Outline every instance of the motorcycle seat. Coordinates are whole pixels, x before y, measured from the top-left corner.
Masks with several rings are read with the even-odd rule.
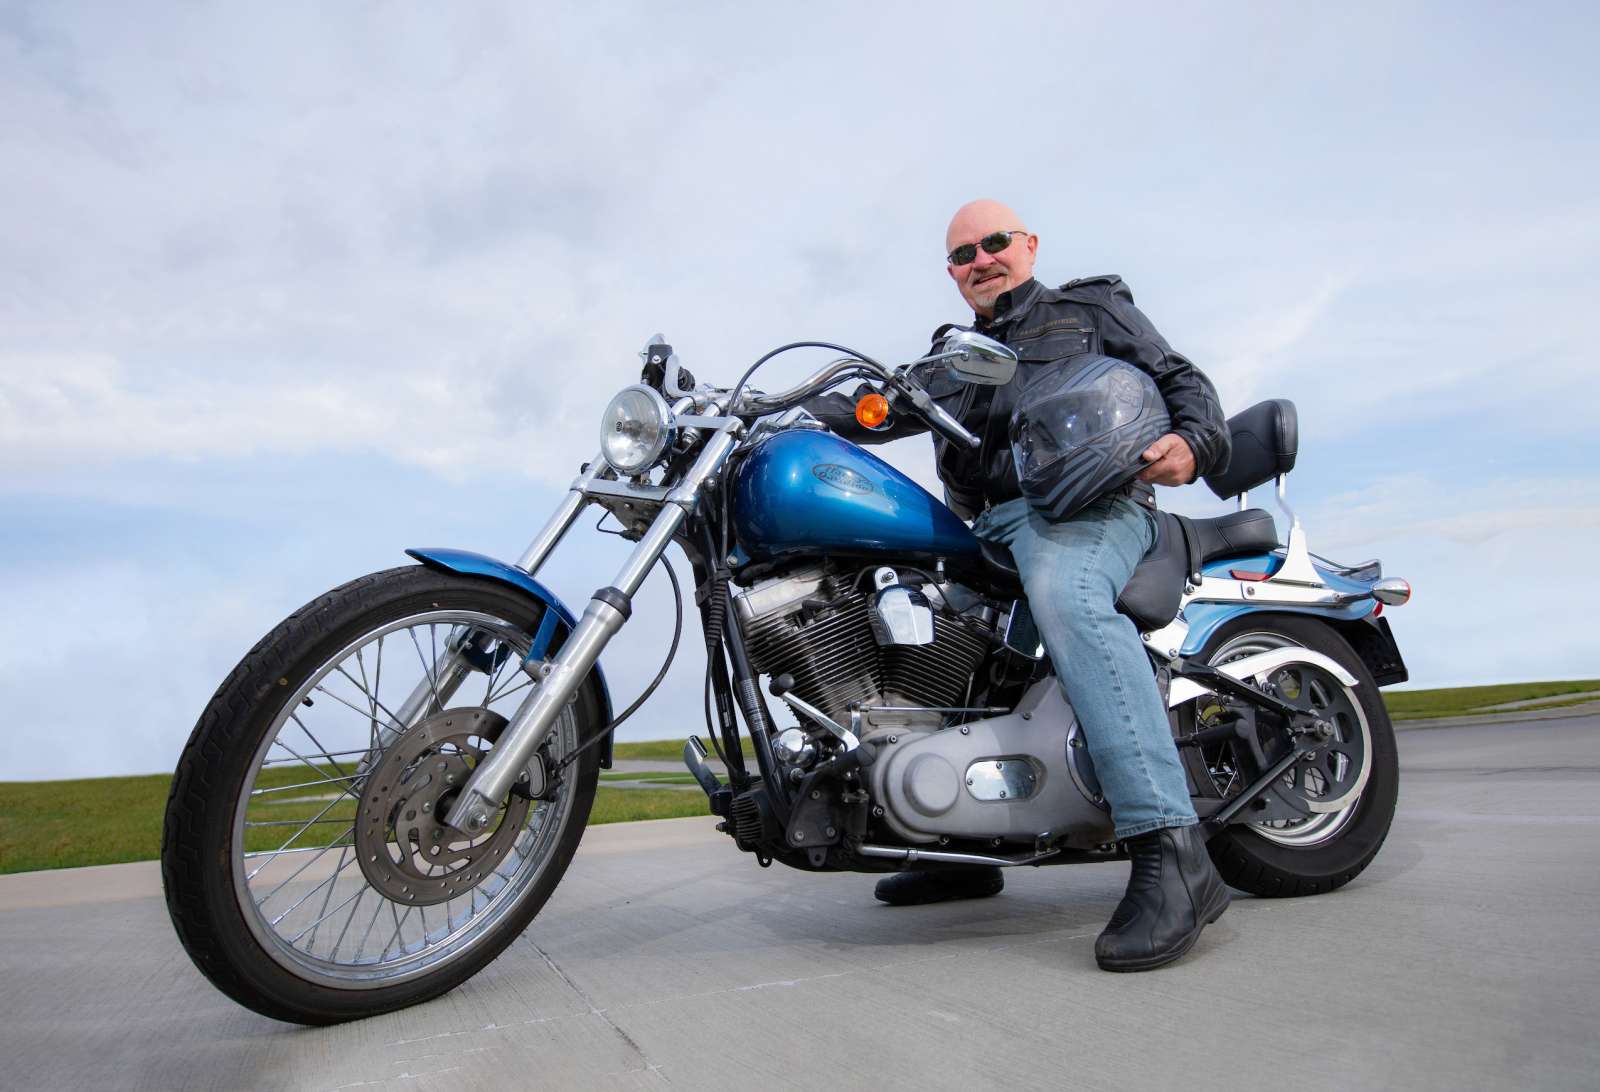
[[[1205,563],[1225,557],[1270,550],[1279,544],[1272,513],[1259,509],[1248,509],[1211,518],[1192,519],[1157,510],[1157,535],[1155,543],[1140,562],[1117,600],[1116,607],[1144,631],[1162,628],[1177,615],[1187,576]],[[985,575],[992,590],[1003,595],[1022,595],[1022,583],[1011,554],[1005,548],[980,539]]]

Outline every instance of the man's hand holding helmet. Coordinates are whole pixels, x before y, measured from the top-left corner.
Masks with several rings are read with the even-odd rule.
[[[1141,458],[1149,465],[1137,475],[1138,479],[1149,483],[1176,486],[1188,484],[1194,480],[1196,465],[1191,446],[1179,434],[1169,432],[1161,436],[1141,453]]]

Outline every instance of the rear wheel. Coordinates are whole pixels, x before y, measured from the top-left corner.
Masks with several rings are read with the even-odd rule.
[[[1218,870],[1229,885],[1259,896],[1284,897],[1328,892],[1349,882],[1373,861],[1391,826],[1398,790],[1398,764],[1392,725],[1372,675],[1346,641],[1326,623],[1306,616],[1253,614],[1225,625],[1210,639],[1198,659],[1216,666],[1275,648],[1298,646],[1326,654],[1357,679],[1353,688],[1319,667],[1290,664],[1267,679],[1277,696],[1332,723],[1335,739],[1315,760],[1289,768],[1276,790],[1299,799],[1310,813],[1294,819],[1233,825],[1216,834],[1208,846]],[[1201,763],[1214,791],[1225,797],[1238,792],[1249,778],[1250,761],[1227,743],[1201,749]],[[1201,698],[1196,703],[1199,726],[1223,707]]]
[[[266,1016],[304,1023],[333,1023],[415,1004],[449,990],[485,966],[523,930],[547,900],[577,849],[597,788],[598,751],[588,748],[544,790],[512,795],[482,833],[468,838],[439,822],[475,766],[493,749],[510,715],[536,685],[521,667],[545,607],[495,583],[408,566],[360,578],[308,604],[268,634],[225,681],[199,720],[174,777],[163,834],[162,865],[168,907],[180,939],[200,970],[230,997]],[[587,685],[562,713],[540,753],[548,770],[604,726],[597,694]],[[452,673],[451,647],[466,648],[465,664]]]

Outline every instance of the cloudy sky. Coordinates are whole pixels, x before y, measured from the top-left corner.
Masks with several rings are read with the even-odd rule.
[[[1039,235],[1043,279],[1118,271],[1166,336],[1211,373],[1230,412],[1275,395],[1298,402],[1303,442],[1289,491],[1318,552],[1349,561],[1378,555],[1418,593],[1393,621],[1417,686],[1600,675],[1591,637],[1600,541],[1600,376],[1588,321],[1600,296],[1594,5],[1122,5],[1042,4],[338,4],[0,4],[0,691],[7,711],[0,779],[166,771],[221,676],[278,619],[325,588],[401,561],[405,545],[452,544],[514,558],[595,444],[596,418],[611,393],[636,377],[636,348],[663,329],[695,372],[727,382],[773,344],[817,336],[904,360],[962,307],[942,268],[943,228],[954,207],[975,195],[1009,200]],[[654,586],[605,661],[620,704],[649,680],[670,631],[670,597]],[[679,736],[699,724],[700,657],[690,639],[668,683],[623,736]],[[620,545],[585,530],[541,574],[577,605],[615,573]],[[886,448],[890,460],[930,481],[925,440]],[[1197,514],[1225,508],[1198,487],[1163,494],[1167,506]]]

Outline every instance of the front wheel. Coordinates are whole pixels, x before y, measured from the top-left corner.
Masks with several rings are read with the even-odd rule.
[[[322,1025],[385,1012],[436,997],[469,978],[504,950],[545,904],[576,851],[594,799],[599,751],[591,746],[539,791],[514,792],[483,832],[467,838],[439,822],[475,766],[492,750],[509,717],[536,685],[522,666],[544,606],[492,582],[406,566],[360,578],[311,602],[265,636],[223,683],[196,725],[174,777],[163,828],[162,869],[168,908],[180,940],[200,971],[232,999],[271,1018]],[[540,755],[550,770],[605,726],[598,693],[587,684],[560,715]]]
[[[1231,886],[1259,896],[1284,897],[1321,893],[1339,888],[1357,876],[1374,860],[1390,828],[1398,794],[1398,764],[1393,728],[1379,691],[1364,663],[1345,640],[1325,622],[1306,616],[1257,614],[1231,621],[1210,638],[1198,659],[1214,666],[1272,649],[1298,646],[1331,656],[1357,680],[1352,688],[1322,669],[1290,663],[1267,679],[1275,695],[1332,723],[1336,738],[1316,760],[1289,768],[1277,791],[1299,797],[1311,811],[1303,818],[1232,825],[1217,833],[1208,846],[1222,878]],[[1200,749],[1200,775],[1210,777],[1215,792],[1226,797],[1241,788],[1249,765],[1227,743]],[[1206,708],[1203,698],[1195,702],[1198,727],[1221,706]]]

